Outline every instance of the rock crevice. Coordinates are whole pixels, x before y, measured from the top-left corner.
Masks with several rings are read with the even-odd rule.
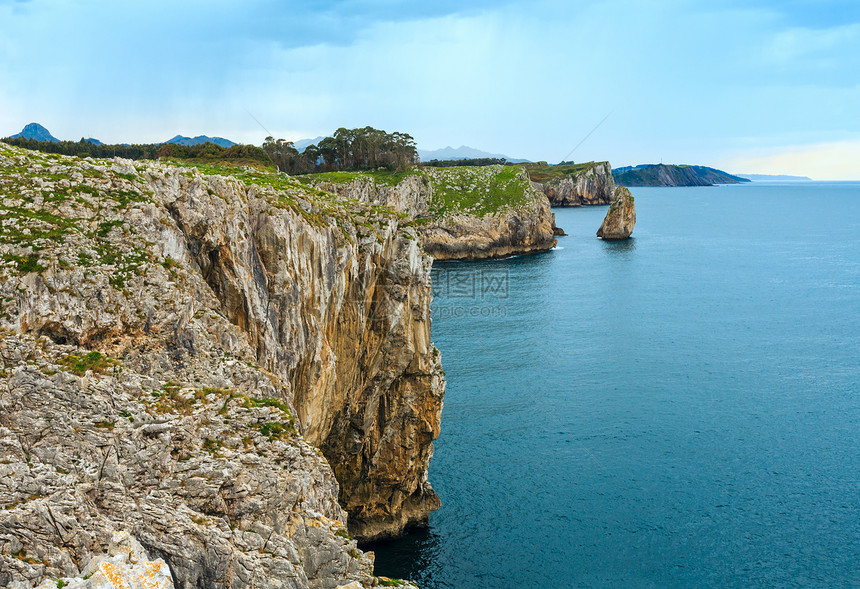
[[[426,479],[433,439],[438,435],[444,385],[439,356],[430,339],[430,257],[420,250],[414,229],[403,225],[401,217],[356,201],[347,203],[282,176],[238,170],[221,175],[156,163],[88,161],[33,153],[0,144],[0,186],[4,227],[0,244],[0,585],[34,586],[47,578],[76,577],[91,558],[105,551],[115,533],[125,531],[170,566],[176,587],[334,587],[352,582],[373,586],[372,559],[357,549],[354,538],[392,535],[425,518],[440,502]]]

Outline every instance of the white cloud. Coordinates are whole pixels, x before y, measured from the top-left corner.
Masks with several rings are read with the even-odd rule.
[[[860,139],[830,142],[788,147],[765,154],[756,154],[752,153],[725,158],[720,164],[723,168],[740,173],[781,174],[805,176],[818,180],[860,181]]]

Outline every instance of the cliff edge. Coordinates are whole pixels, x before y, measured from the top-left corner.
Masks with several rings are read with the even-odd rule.
[[[589,162],[581,164],[563,164],[552,166],[541,164],[524,164],[525,168],[536,188],[544,193],[552,206],[562,206],[567,207],[611,204],[615,188],[615,183],[609,162]]]
[[[353,538],[397,534],[409,523],[423,520],[440,502],[426,479],[433,441],[438,435],[444,385],[438,350],[430,343],[430,258],[419,249],[415,230],[393,209],[344,200],[282,176],[247,170],[204,169],[122,160],[80,160],[0,146],[0,501],[0,585],[31,587],[47,578],[73,577],[120,532],[128,531],[152,557],[166,560],[177,587],[333,587],[351,582],[373,586],[372,558],[358,550]]]
[[[465,166],[445,168],[426,167],[413,169],[402,173],[380,172],[334,172],[299,177],[318,187],[345,197],[392,208],[403,214],[415,226],[422,249],[437,260],[472,260],[505,257],[512,255],[545,251],[556,245],[554,216],[544,195],[532,186],[522,167],[494,165],[481,167]]]

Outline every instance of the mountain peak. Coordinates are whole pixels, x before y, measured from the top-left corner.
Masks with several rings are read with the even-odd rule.
[[[42,141],[58,142],[59,140],[52,135],[45,127],[38,123],[33,122],[26,125],[20,133],[11,136],[11,138],[17,138],[32,139]]]
[[[421,161],[440,160],[451,160],[474,159],[486,158],[493,159],[505,159],[512,163],[517,163],[526,162],[529,160],[511,158],[503,154],[495,154],[467,146],[463,145],[455,149],[449,145],[442,149],[432,150],[427,150],[419,149],[418,151]]]
[[[209,142],[225,148],[235,145],[236,143],[221,137],[211,137],[202,135],[191,138],[186,136],[176,135],[163,143],[172,143],[187,146],[193,146]]]

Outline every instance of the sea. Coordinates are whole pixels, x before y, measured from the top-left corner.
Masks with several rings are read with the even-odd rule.
[[[607,207],[554,208],[558,225],[568,232],[552,252],[493,261],[434,263],[433,340],[440,350],[448,381],[442,423],[428,477],[443,501],[427,524],[396,540],[363,546],[376,552],[376,574],[414,580],[424,589],[567,587],[860,587],[860,183],[751,184],[694,188],[633,188],[638,220],[631,240],[605,243],[594,236]]]

